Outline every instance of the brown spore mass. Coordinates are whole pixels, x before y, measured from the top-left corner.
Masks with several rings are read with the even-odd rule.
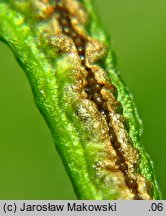
[[[87,98],[95,103],[99,111],[105,118],[109,128],[108,133],[110,138],[110,142],[115,150],[117,155],[117,165],[119,165],[119,169],[124,175],[124,179],[127,186],[134,195],[134,199],[138,200],[143,198],[139,195],[138,188],[137,180],[130,177],[128,173],[128,166],[125,160],[124,152],[119,141],[118,140],[113,128],[109,123],[110,121],[111,116],[109,115],[110,111],[108,110],[107,103],[106,99],[102,97],[101,91],[104,85],[97,82],[94,73],[92,69],[86,65],[85,60],[86,56],[85,55],[87,42],[88,42],[87,38],[86,38],[76,31],[73,26],[71,22],[71,15],[69,11],[64,6],[61,0],[56,0],[55,3],[55,12],[58,16],[57,20],[58,18],[59,25],[63,33],[67,36],[71,38],[74,43],[82,65],[84,68],[88,73],[87,77],[86,78],[87,83],[85,87],[85,91],[87,95]],[[113,84],[109,84],[111,85],[105,87],[111,88],[114,93],[116,93],[116,88]],[[121,106],[121,104],[117,101],[116,105],[117,111],[119,106]],[[121,109],[121,112],[123,112],[123,109]]]

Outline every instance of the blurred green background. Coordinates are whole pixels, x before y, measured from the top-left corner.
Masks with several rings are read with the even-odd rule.
[[[166,177],[166,136],[166,111],[166,18],[166,0],[102,0],[94,0],[94,5],[102,24],[107,32],[111,37],[111,42],[112,48],[118,59],[118,67],[122,78],[125,82],[133,96],[143,123],[144,129],[142,140],[144,145],[154,162],[156,176],[164,199],[166,199],[166,189],[165,185]],[[0,199],[76,199],[72,186],[59,157],[55,149],[51,134],[43,118],[35,106],[33,96],[27,79],[24,73],[16,61],[12,53],[6,45],[0,43]]]

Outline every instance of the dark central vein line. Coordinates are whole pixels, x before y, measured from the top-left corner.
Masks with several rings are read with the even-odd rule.
[[[119,165],[119,169],[124,175],[125,182],[129,189],[135,194],[134,199],[141,199],[141,196],[139,194],[137,181],[129,176],[128,170],[128,166],[125,161],[124,152],[118,140],[113,128],[110,123],[111,116],[107,106],[107,102],[103,97],[101,93],[101,90],[104,85],[97,82],[94,73],[91,68],[87,67],[85,61],[85,50],[87,42],[87,39],[83,36],[78,33],[73,27],[71,21],[71,15],[69,11],[63,6],[62,5],[61,1],[57,0],[59,1],[55,1],[56,3],[55,11],[58,15],[58,21],[60,25],[61,29],[64,34],[72,39],[74,43],[81,61],[82,65],[88,73],[87,78],[86,76],[87,83],[85,87],[85,91],[87,94],[88,99],[94,102],[97,106],[99,111],[105,118],[107,122],[109,130],[108,131],[110,139],[110,141],[114,148],[116,152],[118,158],[116,163]],[[113,89],[115,89],[115,85],[111,84]]]

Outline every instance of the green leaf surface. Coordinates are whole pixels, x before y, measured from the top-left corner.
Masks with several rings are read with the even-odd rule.
[[[9,45],[26,74],[28,78],[33,91],[36,104],[43,115],[51,131],[54,142],[73,184],[73,186],[79,199],[120,199],[122,191],[116,186],[116,182],[112,178],[112,173],[104,170],[98,172],[95,166],[96,162],[104,161],[106,156],[103,152],[105,147],[99,136],[95,130],[93,131],[90,123],[86,123],[77,115],[77,111],[81,108],[85,108],[80,100],[78,95],[73,91],[72,87],[75,83],[75,76],[73,71],[75,70],[74,60],[68,55],[64,54],[60,55],[58,50],[56,34],[54,36],[53,27],[53,18],[48,18],[46,12],[54,5],[54,1],[47,2],[34,0],[30,1],[19,0],[13,1],[4,1],[0,0],[0,39]],[[115,69],[108,38],[103,31],[98,23],[94,10],[89,0],[82,0],[81,2],[84,6],[88,15],[88,22],[85,28],[89,36],[103,43],[107,49],[104,61],[100,63],[107,72],[109,79],[116,87],[118,92],[117,99],[121,104],[123,108],[123,115],[129,126],[128,135],[132,141],[132,145],[139,153],[139,173],[152,184],[150,193],[152,199],[159,199],[160,195],[153,171],[152,163],[144,149],[140,141],[142,127],[134,104],[131,96],[126,89]],[[88,115],[88,122],[98,123],[93,116]]]

